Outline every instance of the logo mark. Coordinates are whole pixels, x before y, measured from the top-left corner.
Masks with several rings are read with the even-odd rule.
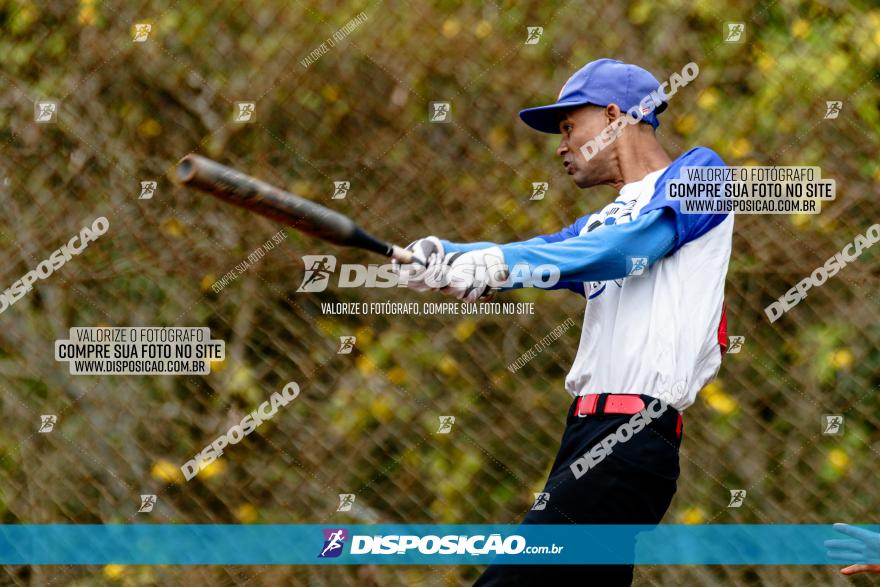
[[[347,193],[350,188],[350,181],[334,181],[334,192],[331,199],[343,199],[346,197]]]
[[[843,101],[826,101],[826,112],[823,119],[837,119],[842,109]]]
[[[451,122],[451,106],[449,102],[429,102],[429,118],[430,122],[445,123]]]
[[[138,199],[152,199],[155,192],[157,188],[157,181],[140,181],[141,191]]]
[[[727,508],[738,508],[742,505],[747,494],[747,490],[737,489],[731,489],[730,492],[730,500]]]
[[[647,268],[648,258],[644,257],[630,257],[631,267],[628,275],[633,276],[637,276],[643,274]]]
[[[542,200],[546,194],[549,187],[549,182],[532,182],[532,192],[529,200]]]
[[[235,110],[233,120],[239,123],[251,123],[255,121],[255,102],[234,102]]]
[[[356,336],[340,336],[340,345],[337,354],[351,354],[352,351],[356,342]]]
[[[543,27],[527,27],[527,38],[524,44],[527,45],[533,45],[537,44],[540,40],[543,33]]]
[[[157,501],[157,496],[153,494],[140,494],[141,500],[141,504],[138,510],[138,513],[147,513],[152,512],[155,505]]]
[[[453,426],[455,422],[455,416],[439,416],[440,425],[437,430],[437,433],[442,434],[446,434],[450,433]]]
[[[745,23],[729,22],[725,24],[725,32],[724,42],[729,43],[738,43],[744,41],[745,31]]]
[[[340,494],[338,495],[340,503],[337,509],[338,512],[349,511],[352,509],[354,503],[356,498],[355,494]]]
[[[741,351],[745,341],[745,336],[739,335],[730,335],[728,338],[728,348],[726,352],[729,354],[736,354]]]
[[[43,124],[48,123],[54,123],[57,118],[57,110],[58,106],[57,102],[51,101],[36,101],[34,109],[34,118],[35,122]]]
[[[54,427],[57,422],[57,415],[40,415],[41,421],[38,433],[48,433],[52,431]]]
[[[329,283],[329,277],[335,269],[336,265],[336,260],[335,256],[329,255],[303,255],[303,261],[306,269],[303,278],[303,282],[297,290],[297,292],[308,292],[312,293],[324,291]]]
[[[844,417],[841,415],[823,415],[823,435],[840,435],[843,433],[844,423]]]
[[[317,558],[334,558],[338,557],[342,554],[345,541],[347,540],[349,535],[347,530],[341,528],[337,529],[323,529],[324,538],[323,547]]]
[[[133,42],[141,43],[145,42],[148,38],[151,31],[151,24],[141,23],[134,25],[134,31]]]
[[[550,494],[545,492],[546,493],[534,493],[535,500],[531,510],[545,510],[550,498]]]

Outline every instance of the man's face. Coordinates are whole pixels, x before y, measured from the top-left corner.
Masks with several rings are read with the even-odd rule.
[[[612,145],[598,152],[588,161],[581,150],[584,145],[598,136],[609,123],[605,108],[589,105],[563,112],[559,124],[562,139],[556,153],[561,156],[567,173],[572,176],[577,186],[581,188],[586,188],[606,183],[614,176],[613,169],[614,161]]]

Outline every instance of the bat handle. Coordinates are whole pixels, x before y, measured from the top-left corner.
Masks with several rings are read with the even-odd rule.
[[[418,262],[418,260],[414,258],[413,252],[403,248],[396,245],[391,245],[391,252],[389,256],[402,264],[407,264],[415,262]]]

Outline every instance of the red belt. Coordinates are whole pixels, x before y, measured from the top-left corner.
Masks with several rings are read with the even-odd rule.
[[[574,415],[578,417],[586,417],[587,415],[604,414],[635,414],[643,410],[646,406],[642,398],[637,395],[627,394],[587,394],[578,397],[575,408]],[[604,406],[600,405],[600,399],[603,395],[606,399]]]
[[[573,415],[581,419],[589,415],[614,414],[622,414],[633,415],[646,408],[645,402],[639,395],[627,394],[586,394],[577,398]],[[676,424],[676,434],[680,439],[682,430],[682,416],[679,411]],[[604,397],[604,403],[600,401]]]

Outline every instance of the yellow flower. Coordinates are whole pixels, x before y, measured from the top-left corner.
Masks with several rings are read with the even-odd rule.
[[[211,274],[207,274],[201,279],[200,286],[203,291],[207,291],[211,289],[212,286],[216,281],[215,277]]]
[[[873,29],[873,41],[875,46],[880,46],[880,10],[874,10],[869,12],[865,16],[865,20],[870,28]]]
[[[723,415],[729,415],[736,411],[737,407],[737,402],[729,396],[725,394],[720,394],[710,401],[710,407]]]
[[[200,469],[199,476],[205,479],[209,479],[216,476],[220,474],[226,470],[226,466],[223,461],[218,459],[205,466]]]
[[[828,462],[837,474],[843,473],[848,468],[850,461],[849,457],[845,451],[836,448],[829,451],[828,458],[827,457]]]
[[[719,92],[711,87],[704,90],[698,98],[697,103],[699,107],[705,110],[712,110],[719,101]]]
[[[847,369],[853,364],[853,357],[850,351],[846,349],[838,349],[832,354],[831,361],[832,366],[836,369]]]
[[[750,142],[744,138],[738,138],[730,145],[730,149],[731,155],[735,158],[741,158],[750,153],[752,149]]]
[[[361,326],[356,330],[355,334],[357,341],[358,345],[367,345],[373,340],[374,336],[373,330],[368,326]]]
[[[170,236],[176,238],[180,238],[184,233],[183,226],[176,218],[172,218],[165,221],[162,225],[163,231]]]
[[[458,20],[454,18],[450,18],[445,21],[442,26],[442,33],[445,37],[450,39],[455,37],[460,32],[461,26]]]
[[[811,215],[807,214],[799,213],[792,215],[790,220],[793,225],[797,228],[804,228],[810,223],[811,219]]]
[[[680,517],[683,524],[700,524],[705,520],[706,514],[702,508],[698,507],[690,507],[680,514]]]
[[[370,405],[370,413],[381,423],[388,423],[393,419],[394,411],[388,398],[383,396],[375,396]]]
[[[501,149],[507,144],[507,131],[503,127],[495,126],[490,129],[488,136],[488,141],[491,147],[495,149]]]
[[[169,461],[164,459],[160,459],[151,467],[151,474],[154,478],[167,483],[178,483],[182,482],[182,475],[180,469],[175,465]]]
[[[652,12],[652,3],[647,1],[642,1],[631,5],[628,13],[628,17],[631,23],[638,25],[647,22],[651,16]]]
[[[125,565],[113,564],[109,564],[104,566],[103,573],[105,577],[112,580],[119,579],[124,575],[126,569]]]
[[[394,367],[387,372],[387,377],[390,381],[396,385],[400,385],[407,381],[407,375],[405,370],[400,367]]]
[[[475,332],[477,325],[475,321],[469,320],[465,320],[458,323],[455,329],[454,335],[458,341],[462,342],[466,340]]]
[[[243,504],[237,508],[235,514],[237,518],[241,523],[248,524],[254,523],[258,517],[258,513],[255,507],[250,504]]]
[[[692,133],[696,127],[697,121],[696,117],[692,114],[688,113],[678,117],[674,122],[674,127],[676,131],[683,135],[688,135]]]
[[[709,406],[715,411],[723,415],[729,415],[736,411],[738,405],[735,399],[731,397],[724,392],[720,383],[716,382],[712,382],[705,387],[700,394]]]
[[[160,135],[162,131],[162,127],[158,121],[152,118],[147,118],[138,126],[138,130],[141,135],[148,138],[152,138]]]
[[[796,38],[805,38],[809,34],[811,29],[810,25],[807,21],[802,19],[798,19],[798,20],[794,22],[791,28],[792,35]]]
[[[475,33],[478,38],[485,38],[490,34],[492,30],[492,24],[485,20],[481,20],[475,28]]]
[[[94,25],[97,19],[97,11],[95,7],[95,0],[80,0],[80,8],[78,18],[80,24],[87,25]]]
[[[246,366],[239,364],[232,374],[228,386],[235,391],[240,391],[252,385],[254,381],[254,375],[251,369]]]
[[[454,375],[457,371],[457,364],[454,358],[449,355],[445,355],[440,361],[438,365],[438,369],[444,374],[449,376]]]
[[[12,32],[17,34],[23,32],[29,28],[31,24],[37,20],[38,16],[35,6],[31,3],[21,4],[19,9],[13,13],[9,21],[9,28]]]
[[[776,64],[776,60],[768,53],[763,53],[758,57],[757,64],[758,68],[764,73],[768,72],[775,68]]]
[[[849,67],[850,59],[846,53],[842,52],[836,52],[831,54],[829,58],[825,62],[826,66],[834,76],[836,76],[841,73]]]
[[[339,97],[339,88],[336,86],[331,84],[325,86],[322,90],[322,94],[325,99],[329,102],[336,102]]]
[[[836,228],[837,224],[835,219],[822,215],[824,216],[819,216],[817,221],[818,227],[822,232],[828,234],[834,232]]]
[[[376,372],[376,365],[366,354],[358,356],[356,363],[357,368],[362,375],[367,376],[371,375]]]

